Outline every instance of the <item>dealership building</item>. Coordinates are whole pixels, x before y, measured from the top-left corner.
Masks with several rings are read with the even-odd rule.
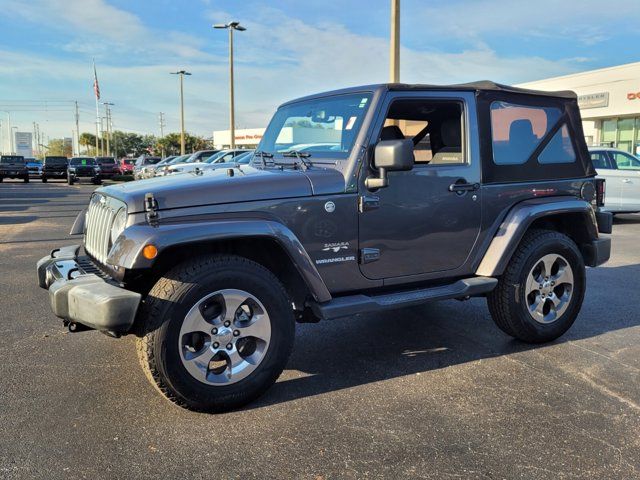
[[[640,62],[579,73],[521,84],[519,87],[550,91],[559,90],[571,90],[576,92],[583,122],[585,138],[588,145],[613,146],[629,152],[640,154]]]

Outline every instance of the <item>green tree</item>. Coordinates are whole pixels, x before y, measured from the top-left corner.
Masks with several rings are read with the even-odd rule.
[[[170,133],[159,139],[158,138],[155,144],[155,153],[158,154],[164,150],[165,155],[180,155],[180,133]],[[186,153],[190,153],[208,148],[211,146],[210,142],[202,137],[189,134],[190,133],[185,133],[185,149]]]
[[[97,156],[95,147],[96,143],[96,138],[94,134],[86,132],[83,132],[79,138],[79,144],[85,147],[87,155],[92,155]],[[102,150],[102,139],[99,138],[98,141],[99,149]]]
[[[124,132],[116,130],[111,135],[110,147],[111,145],[112,154],[120,157],[129,155],[134,156],[138,156],[144,153],[151,153],[151,151],[155,145],[157,139],[152,135],[144,135],[128,132]]]
[[[72,144],[68,143],[66,145],[63,139],[50,139],[47,150],[46,155],[57,156],[63,156],[70,157],[73,155],[72,148]]]

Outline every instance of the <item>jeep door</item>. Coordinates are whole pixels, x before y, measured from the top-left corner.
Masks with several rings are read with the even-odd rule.
[[[411,138],[414,142],[414,165],[410,171],[388,172],[388,186],[375,191],[368,191],[364,185],[364,178],[375,173],[365,165],[360,185],[361,193],[359,224],[360,270],[368,279],[377,279],[412,276],[437,272],[451,272],[465,265],[479,234],[481,222],[480,171],[476,124],[475,101],[472,93],[430,92],[392,92],[387,94],[371,134],[367,161],[373,166],[375,146],[380,140]]]

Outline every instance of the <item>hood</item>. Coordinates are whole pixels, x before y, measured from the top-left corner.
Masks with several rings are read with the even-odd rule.
[[[260,169],[245,166],[241,168],[209,170],[201,174],[190,173],[158,177],[103,187],[97,191],[126,202],[130,213],[144,212],[144,198],[146,193],[153,193],[160,210],[194,206],[300,197],[343,193],[345,189],[344,178],[341,173],[333,169],[322,169],[305,171],[289,169]],[[233,176],[228,175],[229,170],[233,170]]]

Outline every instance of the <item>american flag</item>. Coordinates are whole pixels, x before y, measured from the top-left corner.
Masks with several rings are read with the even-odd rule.
[[[94,72],[94,82],[93,87],[95,95],[98,100],[100,99],[100,90],[98,81],[97,76],[95,61],[93,62]]]

